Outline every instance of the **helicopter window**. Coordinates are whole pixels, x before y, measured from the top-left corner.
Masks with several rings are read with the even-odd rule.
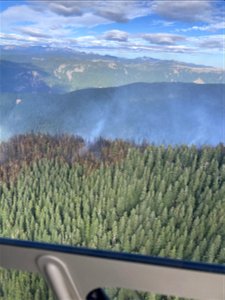
[[[92,1],[34,1],[30,0],[16,1],[3,0],[0,9],[1,34],[0,55],[0,237],[84,247],[219,264],[225,264],[225,109],[224,18],[224,0],[184,1],[140,1],[136,0]],[[43,286],[42,281],[31,276],[25,277],[20,273],[0,270],[0,300],[4,298],[11,284],[18,288],[26,286],[27,295],[33,295],[35,286]],[[113,299],[166,299],[159,296],[147,296],[139,292],[132,296],[123,290],[109,292]],[[17,299],[28,299],[21,294]]]

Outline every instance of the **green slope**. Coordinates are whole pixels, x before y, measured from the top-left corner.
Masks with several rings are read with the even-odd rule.
[[[69,136],[28,135],[13,138],[10,142],[0,144],[1,161],[0,170],[0,211],[0,232],[1,236],[66,244],[168,257],[179,258],[197,261],[225,263],[225,150],[224,146],[196,148],[183,146],[177,147],[159,147],[148,145],[138,146],[118,140],[113,142],[101,139],[88,146],[80,139]],[[36,277],[2,272],[0,276],[0,299],[14,299],[10,290],[15,287],[18,295],[16,299],[51,299],[43,284]],[[140,294],[138,299],[160,299],[144,295]],[[122,291],[118,299],[137,299],[123,295]]]

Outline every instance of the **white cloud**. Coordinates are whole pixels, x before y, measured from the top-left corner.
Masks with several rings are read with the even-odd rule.
[[[224,53],[225,51],[225,40],[224,35],[220,34],[222,35],[218,35],[210,36],[212,35],[202,36],[197,39],[196,40],[196,44],[203,50],[209,51],[216,50],[214,51],[219,51],[222,53]]]
[[[144,34],[143,33],[142,38],[149,42],[153,44],[168,45],[172,45],[178,43],[176,42],[184,41],[186,37],[179,35],[164,33],[157,33],[155,34]]]
[[[158,39],[150,44],[148,40],[143,38],[144,34],[129,34],[125,32],[109,31],[102,35],[96,36],[85,36],[81,37],[71,40],[71,43],[75,42],[76,46],[81,48],[84,50],[91,49],[93,46],[93,52],[96,48],[96,50],[108,50],[109,54],[113,50],[122,50],[128,54],[129,56],[129,52],[135,51],[136,52],[151,51],[155,51],[163,53],[182,53],[187,52],[191,53],[195,52],[196,48],[188,45],[176,45],[176,42],[172,43],[172,38],[174,42],[176,39],[183,40],[183,38],[179,36],[169,36],[171,40],[162,41],[163,35],[159,37],[153,36]],[[123,36],[118,37],[119,33]],[[157,40],[161,38],[161,41]]]
[[[74,19],[55,15],[53,12],[49,11],[44,12],[36,10],[35,11],[26,5],[20,6],[13,6],[2,12],[0,15],[2,27],[2,31],[5,32],[14,31],[21,26],[35,26],[39,30],[46,34],[52,28],[57,28],[57,30],[64,28],[69,24],[73,24],[74,21],[74,27],[76,27],[76,23]],[[78,26],[80,20],[78,17],[77,23],[77,27],[83,26],[81,24]]]
[[[69,16],[79,16],[83,15],[83,13],[80,7],[75,3],[74,5],[74,2],[68,2],[68,4],[67,6],[67,2],[60,2],[62,1],[54,2],[50,1],[49,5],[49,9],[55,13],[66,17]]]
[[[126,32],[118,30],[110,30],[112,31],[108,31],[104,33],[103,38],[107,40],[117,41],[120,42],[126,42],[128,39],[129,34]]]
[[[84,27],[84,28],[91,27],[109,22],[99,16],[96,16],[90,13],[87,13],[81,16],[69,17],[61,16],[56,14],[49,10],[44,12],[40,10],[34,10],[26,5],[22,5],[20,6],[13,6],[4,11],[0,13],[1,25],[1,31],[7,33],[22,33],[26,35],[34,36],[35,34],[44,37],[48,36],[54,38],[60,37],[63,38],[68,38],[72,36],[74,30]]]
[[[14,42],[28,42],[33,40],[33,41],[37,40],[38,42],[38,39],[32,39],[32,37],[24,37],[23,35],[17,34],[10,34],[0,33],[0,38],[8,42],[10,42],[11,45],[13,41]]]
[[[130,19],[137,17],[148,15],[150,13],[150,9],[151,3],[147,1],[134,1],[136,0],[128,1],[81,1],[83,0],[75,1],[43,1],[35,2],[37,1],[30,1],[34,10],[39,11],[50,11],[60,16],[68,17],[81,16],[90,13],[93,15],[101,17],[105,20],[109,21],[118,22],[126,22]]]
[[[42,32],[36,28],[28,27],[21,27],[16,30],[20,31],[23,34],[34,37],[41,38],[49,38],[52,36],[48,34],[46,34]]]
[[[197,25],[191,27],[179,29],[175,30],[178,32],[184,32],[197,31],[201,31],[216,32],[216,31],[225,29],[225,21],[222,21],[218,22],[214,22],[208,25],[197,26]]]
[[[172,0],[164,1],[160,1],[154,0],[153,3],[152,8],[153,12],[157,14],[167,20],[171,21],[194,22],[199,21],[208,22],[211,20],[212,14],[213,4],[212,6],[211,1],[203,0],[205,1],[187,1],[189,0],[177,1]]]
[[[225,50],[224,47],[224,43],[223,41],[213,40],[215,39],[211,39],[200,43],[200,47],[204,48],[213,49],[218,49]]]

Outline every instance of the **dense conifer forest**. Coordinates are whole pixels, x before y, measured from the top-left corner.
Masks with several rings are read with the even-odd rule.
[[[157,146],[144,143],[140,145],[120,140],[109,141],[100,138],[93,143],[88,144],[82,138],[65,135],[55,136],[40,134],[27,134],[13,137],[10,141],[0,143],[0,236],[105,249],[190,260],[225,264],[225,147],[221,144],[215,147],[205,146],[198,148],[194,146]],[[53,299],[42,280],[34,275],[1,271],[0,276],[0,299],[12,300]],[[155,296],[143,293],[130,294],[125,291],[115,292],[113,299],[174,299],[174,298]]]

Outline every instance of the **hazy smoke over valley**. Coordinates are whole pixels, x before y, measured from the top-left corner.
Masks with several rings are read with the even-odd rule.
[[[92,141],[101,136],[110,139],[120,138],[137,142],[147,140],[149,143],[171,145],[181,144],[196,145],[225,143],[225,86],[221,84],[208,84],[203,85],[176,83],[160,83],[150,84],[138,83],[115,88],[86,89],[63,95],[43,94],[24,94],[16,95],[3,94],[1,102],[1,140],[5,140],[16,134],[32,132],[40,132],[54,134],[68,133],[81,136],[88,141]],[[22,99],[19,103],[16,99]]]

